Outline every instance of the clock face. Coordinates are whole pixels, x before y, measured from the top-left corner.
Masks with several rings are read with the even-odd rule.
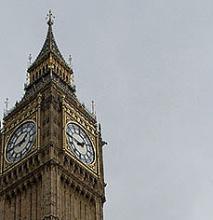
[[[16,162],[23,158],[31,149],[35,141],[36,131],[36,126],[34,122],[30,121],[28,121],[18,127],[14,132],[10,138],[6,147],[6,159],[10,162]]]
[[[95,158],[94,149],[92,143],[89,138],[85,131],[78,125],[74,123],[71,122],[67,124],[66,135],[69,148],[69,150],[73,152],[78,159],[87,164],[92,164]]]

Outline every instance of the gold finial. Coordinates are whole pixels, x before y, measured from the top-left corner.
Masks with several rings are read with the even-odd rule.
[[[47,13],[47,15],[46,19],[48,20],[47,24],[50,26],[52,26],[54,22],[55,16],[54,17],[50,8],[48,15]]]

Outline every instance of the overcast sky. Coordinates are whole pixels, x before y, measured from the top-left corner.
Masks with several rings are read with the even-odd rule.
[[[91,100],[95,100],[98,118],[102,125],[104,139],[110,144],[104,149],[105,169],[105,179],[108,184],[106,190],[107,200],[104,211],[106,220],[207,220],[212,220],[213,212],[213,85],[213,0],[99,0],[81,1],[31,0],[11,1],[0,1],[0,109],[4,110],[4,100],[8,97],[10,101],[10,108],[22,97],[29,52],[35,58],[39,52],[46,36],[47,28],[45,17],[50,7],[56,17],[54,27],[55,38],[61,51],[66,59],[72,54],[78,98],[89,107]]]

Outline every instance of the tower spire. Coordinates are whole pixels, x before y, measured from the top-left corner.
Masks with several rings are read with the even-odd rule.
[[[52,12],[50,9],[46,17],[48,26],[48,29],[45,41],[41,50],[34,62],[30,65],[27,72],[29,73],[30,79],[29,86],[30,86],[40,78],[46,74],[50,73],[51,79],[54,74],[69,85],[71,85],[73,81],[73,71],[71,66],[66,62],[61,53],[58,47],[54,37],[53,30],[52,25],[53,27],[55,17],[54,17]]]
[[[48,26],[48,29],[46,38],[42,48],[39,54],[35,60],[31,65],[29,68],[29,70],[33,69],[34,65],[35,66],[44,60],[44,58],[50,54],[50,53],[54,55],[58,60],[60,62],[65,66],[68,68],[69,68],[69,66],[64,59],[56,43],[54,36],[52,27],[54,23],[55,16],[53,14],[51,10],[50,9],[46,17]]]

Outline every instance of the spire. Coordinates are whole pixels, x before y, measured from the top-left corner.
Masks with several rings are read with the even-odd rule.
[[[52,13],[50,9],[49,12],[46,18],[47,19],[48,29],[47,35],[43,46],[39,54],[35,60],[29,68],[30,69],[35,65],[39,63],[43,60],[46,55],[48,55],[51,53],[55,55],[58,60],[68,67],[68,65],[64,59],[60,51],[59,50],[55,40],[53,32],[52,27],[54,23],[54,18],[55,18]]]
[[[71,65],[68,64],[64,59],[62,55],[59,50],[55,40],[53,32],[52,27],[54,23],[54,18],[55,18],[50,10],[47,16],[47,19],[48,29],[46,38],[42,48],[39,54],[35,60],[29,67],[27,71],[29,74],[29,84],[26,89],[29,87],[30,88],[32,84],[37,83],[39,79],[43,78],[42,77],[50,74],[51,80],[55,75],[59,79],[66,83],[74,88],[73,81],[73,71]]]

